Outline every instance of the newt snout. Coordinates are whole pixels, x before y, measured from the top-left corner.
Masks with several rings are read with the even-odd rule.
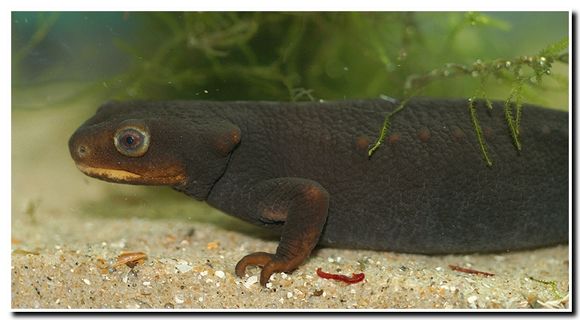
[[[69,150],[72,157],[75,162],[76,163],[80,162],[83,159],[90,156],[91,152],[91,151],[90,147],[86,144],[81,142],[78,138],[75,133],[69,140],[68,144],[69,146]]]

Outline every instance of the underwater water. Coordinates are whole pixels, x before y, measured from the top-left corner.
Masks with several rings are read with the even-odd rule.
[[[477,62],[490,63],[497,59],[512,60],[513,67],[504,69],[501,75],[495,75],[492,71],[450,76],[444,72],[421,91],[420,95],[446,97],[467,97],[475,95],[483,82],[487,96],[494,99],[506,99],[515,80],[514,73],[518,57],[539,55],[543,49],[568,37],[568,12],[550,12],[431,13],[423,12],[351,13],[247,13],[93,12],[62,12],[58,13],[14,12],[12,16],[12,77],[14,92],[18,93],[18,88],[63,83],[74,84],[65,97],[85,94],[102,96],[106,99],[199,99],[222,100],[319,100],[389,97],[404,98],[408,77],[427,74],[450,63],[471,67]],[[567,64],[555,62],[543,87],[526,86],[523,93],[525,101],[543,105],[563,107],[567,102]],[[521,71],[524,76],[531,75],[534,71],[524,64]],[[58,98],[53,97],[47,104],[58,104]],[[13,106],[20,105],[17,98]]]

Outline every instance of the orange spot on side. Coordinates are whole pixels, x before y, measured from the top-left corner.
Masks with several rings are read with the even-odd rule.
[[[457,141],[461,141],[465,138],[465,134],[463,130],[456,126],[453,126],[451,130],[452,137]]]
[[[550,133],[551,131],[551,130],[547,125],[543,125],[541,129],[542,134],[546,135]]]
[[[369,148],[370,142],[367,136],[360,136],[356,138],[356,142],[355,143],[357,150],[361,150],[365,151]]]
[[[484,127],[483,129],[483,133],[485,137],[486,138],[488,139],[493,137],[493,130],[489,127]]]
[[[430,139],[431,135],[430,131],[428,128],[424,127],[420,129],[418,133],[418,137],[422,142],[426,142]]]
[[[388,138],[389,145],[390,144],[394,144],[400,141],[401,139],[401,134],[399,133],[392,133]]]

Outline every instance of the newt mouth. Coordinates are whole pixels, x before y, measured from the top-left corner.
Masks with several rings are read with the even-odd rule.
[[[77,164],[78,169],[87,175],[94,177],[99,178],[110,181],[121,181],[136,182],[141,181],[142,176],[128,171],[116,169],[108,169],[93,167]]]
[[[180,185],[186,182],[185,174],[181,173],[175,175],[157,176],[146,176],[124,170],[93,167],[80,164],[77,163],[76,165],[80,171],[89,176],[111,182],[147,185]]]

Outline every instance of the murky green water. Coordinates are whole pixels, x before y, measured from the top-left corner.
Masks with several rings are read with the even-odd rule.
[[[568,35],[568,12],[492,13],[234,13],[76,12],[56,13],[14,12],[12,16],[13,86],[15,107],[56,106],[64,100],[87,95],[113,99],[301,100],[375,98],[382,94],[399,98],[404,96],[409,76],[426,74],[449,63],[471,66],[477,61],[490,62],[496,59],[514,59],[523,55],[532,56]],[[525,101],[562,108],[567,104],[567,64],[555,63],[550,77],[544,77],[545,87],[540,89],[531,84],[524,92]],[[478,77],[460,76],[439,78],[421,91],[421,95],[445,97],[468,97],[478,93],[483,73]],[[496,77],[491,72],[484,89],[492,99],[506,99],[512,87],[513,74],[506,71],[504,76]],[[44,88],[34,97],[21,93],[31,86]],[[68,90],[52,90],[61,83],[70,84]],[[533,72],[532,68],[522,67],[523,75]]]

